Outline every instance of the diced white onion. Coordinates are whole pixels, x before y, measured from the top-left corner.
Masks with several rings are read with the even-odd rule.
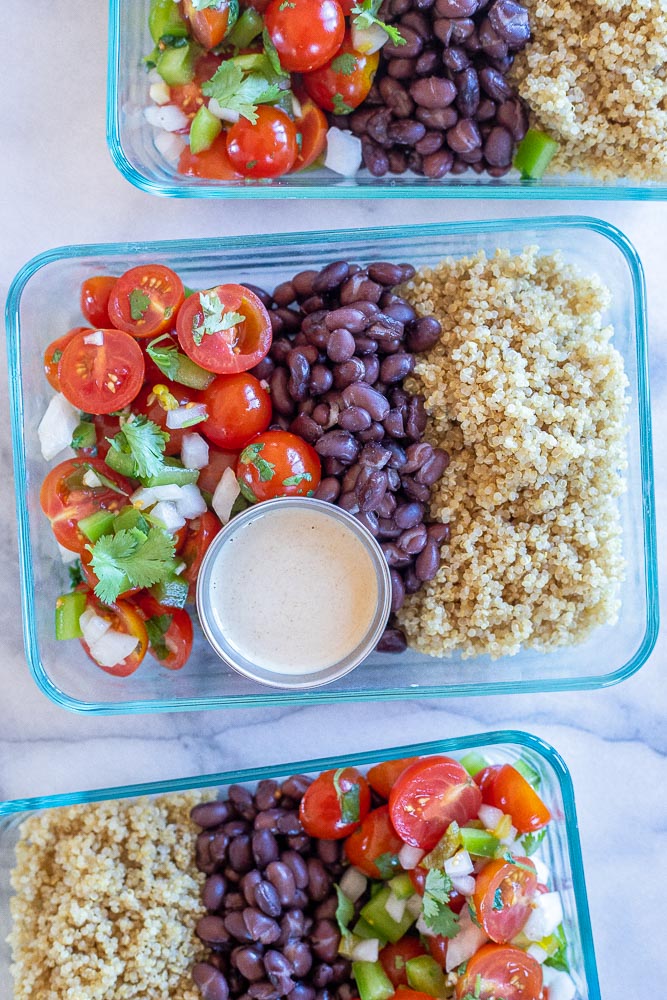
[[[325,160],[325,166],[344,177],[353,177],[359,169],[362,161],[361,146],[361,140],[350,132],[342,130],[336,127],[331,127],[327,133],[327,146]]]
[[[175,575],[179,575],[186,569],[187,565],[186,563],[182,561],[175,567],[174,572]]]
[[[85,641],[91,647],[100,640],[111,627],[110,622],[100,616],[96,615],[92,609],[86,608],[79,618],[79,625]]]
[[[540,945],[533,943],[526,949],[526,953],[536,960],[539,964],[543,964],[549,954]]]
[[[111,667],[121,663],[133,652],[139,640],[134,636],[109,629],[95,644],[89,647],[90,653],[95,661],[101,666]]]
[[[154,144],[156,148],[166,161],[172,164],[178,162],[181,155],[187,144],[181,135],[163,130],[159,130],[154,137]]]
[[[175,484],[153,487],[143,487],[137,490],[130,498],[132,504],[141,509],[146,509],[161,501],[175,501],[179,500],[181,487]]]
[[[179,512],[175,503],[171,501],[159,501],[153,508],[151,512],[151,517],[163,524],[166,531],[171,533],[176,531],[182,527],[186,522],[185,518]]]
[[[102,330],[97,330],[92,333],[84,336],[83,342],[89,345],[98,346],[103,346],[104,342],[104,336]]]
[[[551,879],[551,871],[541,858],[534,856],[530,859],[535,867],[538,882],[543,885],[548,886]]]
[[[223,525],[227,524],[230,520],[232,508],[240,492],[240,488],[234,472],[232,468],[226,468],[213,494],[211,505]]]
[[[406,909],[410,914],[412,916],[416,918],[422,913],[422,897],[416,893],[407,900]]]
[[[407,899],[400,899],[391,891],[384,907],[389,916],[398,923],[402,922],[405,912],[407,903]]]
[[[462,849],[444,862],[444,871],[451,877],[459,877],[469,875],[474,871],[473,863],[468,850]]]
[[[83,483],[87,486],[93,489],[102,486],[102,481],[92,468],[86,471],[82,478]]]
[[[340,880],[339,887],[345,896],[353,903],[357,901],[364,893],[367,887],[367,877],[359,869],[354,866],[350,866],[343,874]]]
[[[149,124],[157,128],[161,128],[169,132],[176,132],[185,129],[189,124],[189,120],[179,107],[173,104],[167,104],[163,106],[150,105],[144,109],[144,115]]]
[[[437,936],[433,930],[426,924],[423,914],[421,914],[416,922],[415,927],[418,933],[426,937],[432,937]]]
[[[574,982],[568,974],[560,970],[555,969],[549,966],[543,966],[543,982],[545,987],[548,987],[549,993],[549,1000],[574,1000],[577,992]]]
[[[61,559],[64,564],[72,563],[78,559],[80,554],[76,551],[72,551],[63,546],[57,542],[57,546],[60,554]]]
[[[207,442],[200,434],[194,432],[183,435],[181,451],[181,459],[185,468],[196,469],[202,469],[209,463],[209,446]]]
[[[179,407],[175,409],[167,411],[166,420],[166,425],[168,429],[180,429],[186,426],[189,426],[207,418],[207,409],[205,404],[193,404]]]
[[[156,105],[161,106],[168,104],[171,99],[171,91],[169,86],[164,80],[160,79],[161,80],[151,83],[149,90],[149,95],[151,99]]]
[[[500,809],[492,806],[483,804],[479,809],[478,814],[479,819],[487,830],[494,831],[499,825],[503,818],[504,814]]]
[[[303,117],[303,112],[301,103],[293,92],[291,96],[292,102],[292,111],[295,119],[299,119]]]
[[[208,105],[208,109],[213,115],[221,120],[234,124],[234,123],[238,122],[240,116],[238,111],[223,107],[219,103],[215,98],[211,98]]]
[[[467,896],[472,895],[475,889],[475,878],[471,875],[464,875],[460,876],[452,876],[452,885],[455,890],[461,894]]]
[[[466,906],[461,913],[459,924],[460,929],[457,935],[448,941],[446,957],[446,971],[451,972],[464,962],[469,960],[488,939],[484,931],[473,923]]]
[[[406,871],[409,871],[417,867],[417,866],[424,856],[425,852],[418,848],[408,844],[404,844],[398,852],[398,858],[400,866]]]
[[[381,25],[374,23],[365,28],[356,27],[352,21],[352,45],[355,50],[366,55],[372,54],[380,50],[387,42],[389,38],[388,34]]]
[[[378,961],[379,953],[379,939],[362,939],[352,948],[351,956],[354,961],[365,961],[374,963]]]
[[[43,458],[48,461],[54,458],[65,448],[71,444],[73,434],[80,420],[79,411],[75,409],[62,394],[58,393],[50,401],[43,417],[38,427],[38,437]]]
[[[562,904],[559,892],[550,892],[536,895],[534,899],[534,907],[521,931],[530,941],[539,941],[553,933],[562,922],[563,918]]]
[[[207,505],[200,491],[196,485],[192,484],[187,484],[181,487],[181,491],[178,499],[176,502],[176,508],[179,514],[186,519],[192,519],[206,512]]]

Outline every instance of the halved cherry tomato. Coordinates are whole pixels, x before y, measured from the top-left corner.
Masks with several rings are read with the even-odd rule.
[[[391,1000],[433,1000],[432,996],[423,992],[401,987],[399,987],[395,992]]]
[[[209,462],[200,472],[197,484],[200,489],[210,493],[214,492],[226,468],[235,468],[238,458],[238,453],[233,451],[227,451],[209,444]],[[197,430],[196,427],[191,430]]]
[[[246,372],[236,374],[219,376],[203,391],[202,400],[207,406],[208,418],[201,426],[202,433],[210,440],[222,448],[229,450],[239,450],[257,434],[265,430],[271,421],[272,409],[269,393],[264,389],[258,379]]]
[[[418,937],[405,936],[396,942],[386,944],[379,953],[379,960],[385,972],[395,989],[402,986],[408,987],[407,973],[405,963],[411,959],[424,955],[425,949]]]
[[[326,144],[326,136],[329,125],[326,117],[320,108],[307,97],[301,104],[302,115],[296,120],[297,136],[302,136],[296,160],[292,169],[293,172],[305,169],[313,164],[324,151]]]
[[[382,806],[369,812],[364,818],[361,824],[345,842],[345,852],[350,862],[361,870],[372,879],[386,878],[388,871],[399,868],[397,855],[403,844],[391,825],[388,806]],[[378,868],[376,862],[378,858],[383,858],[382,868]]]
[[[109,297],[116,283],[116,277],[102,275],[89,278],[82,282],[80,300],[81,310],[84,316],[94,328],[107,328],[112,325],[109,317],[108,308]]]
[[[391,792],[389,803],[392,822],[396,831],[405,842],[428,851],[435,847],[451,822],[455,821],[461,825],[476,816],[482,800],[481,793],[461,764],[447,756],[434,756],[417,761],[408,767],[398,779]]]
[[[163,265],[153,264],[131,268],[119,278],[109,297],[109,315],[114,326],[138,338],[153,336],[173,328],[177,313],[184,299],[183,284],[176,273]]]
[[[222,57],[210,52],[206,52],[195,61],[194,68],[194,77],[189,83],[178,85],[172,85],[170,89],[171,103],[176,104],[187,117],[192,119],[203,104],[208,105],[209,98],[205,97],[202,91],[202,83],[208,81],[216,72],[222,61]],[[189,131],[189,126],[182,131]]]
[[[70,330],[50,343],[45,350],[44,355],[44,368],[46,377],[49,383],[56,391],[60,391],[60,381],[58,372],[60,360],[64,349],[67,345],[77,334],[81,333],[88,334],[94,332],[92,328],[88,327],[77,327]]]
[[[148,592],[144,592],[134,601],[146,621],[149,640],[149,653],[164,667],[171,670],[179,670],[184,666],[190,655],[193,642],[193,627],[189,613],[181,608],[168,607],[161,604]],[[153,632],[162,638],[156,643],[152,638]]]
[[[227,148],[227,136],[225,131],[218,136],[209,149],[196,154],[192,153],[188,146],[183,150],[178,163],[178,172],[186,176],[192,176],[215,180],[241,180],[242,174],[232,165]]]
[[[299,812],[300,819],[306,833],[312,837],[328,839],[341,839],[352,833],[368,813],[370,805],[370,790],[365,779],[355,767],[346,767],[341,769],[322,772],[307,789],[300,803]]]
[[[425,939],[432,958],[444,969],[446,968],[446,959],[447,955],[448,939],[441,935],[429,936]],[[453,912],[461,912],[459,910]]]
[[[501,766],[490,786],[488,793],[489,803],[511,815],[513,824],[520,833],[534,832],[546,826],[551,818],[550,812],[539,796],[525,778],[513,767],[507,764]]]
[[[340,48],[345,32],[345,19],[339,3],[335,0],[291,0],[287,3],[282,0],[272,0],[265,13],[265,25],[279,56],[282,68],[290,72],[309,72],[325,64]]]
[[[90,609],[98,616],[110,622],[111,628],[119,632],[126,633],[137,639],[137,645],[132,653],[121,662],[112,666],[103,666],[96,661],[84,639],[80,639],[81,644],[87,654],[97,667],[105,672],[114,676],[123,677],[129,676],[137,670],[145,656],[148,646],[148,638],[143,618],[134,606],[126,601],[119,600],[111,605],[102,604],[93,593],[89,592],[86,599],[86,607]]]
[[[243,116],[227,132],[227,149],[232,167],[246,178],[272,178],[289,172],[295,164],[298,154],[297,131],[295,123],[279,108],[261,104],[256,110],[257,119],[254,125]]]
[[[246,371],[256,365],[269,351],[272,340],[271,322],[266,308],[253,292],[241,285],[225,284],[205,291],[191,294],[178,314],[177,331],[181,347],[192,360],[209,371],[221,374],[232,374]]]
[[[416,762],[420,758],[412,757],[385,761],[375,765],[368,770],[367,779],[372,789],[380,795],[386,800],[389,800],[391,791],[396,781],[408,766]]]
[[[513,939],[523,927],[531,912],[531,901],[536,893],[537,881],[534,865],[527,858],[516,858],[516,864],[501,859],[491,860],[477,875],[473,900],[477,918],[488,936],[497,943],[505,943]]]
[[[166,427],[167,410],[162,406],[158,397],[154,394],[152,385],[146,384],[136,398],[132,406],[133,411],[145,414],[148,418],[170,435],[165,447],[165,455],[172,456],[180,454],[184,434],[190,433],[201,430],[201,423],[190,428],[178,429],[171,429]],[[169,382],[168,384],[169,392],[174,396],[179,406],[201,402],[201,396],[198,391],[179,384]],[[164,384],[169,381],[162,377],[158,384]]]
[[[356,109],[366,98],[371,88],[379,63],[379,53],[365,54],[361,53],[354,48],[351,32],[348,30],[340,48],[329,61],[319,68],[303,75],[303,84],[309,96],[320,107],[329,112],[343,111],[343,104],[349,109]]]
[[[456,1000],[462,1000],[469,995],[482,1000],[497,1000],[501,997],[505,1000],[540,1000],[543,982],[542,969],[537,961],[521,949],[507,945],[485,944],[468,961],[465,971],[458,979],[455,990]]]
[[[102,344],[86,343],[86,339],[95,335],[81,332],[74,336],[64,348],[59,364],[58,373],[61,391],[72,405],[85,412],[93,414],[107,414],[121,409],[134,400],[141,388],[144,378],[144,358],[142,350],[133,338],[120,330],[108,329],[95,332],[102,337]]]
[[[90,564],[93,557],[92,553],[88,548],[84,548],[80,554],[80,558],[82,575],[88,587],[92,590],[98,585],[99,579],[93,570]],[[118,595],[118,600],[126,600],[139,593],[141,588],[129,588]]]
[[[186,568],[181,576],[190,584],[189,597],[194,600],[196,588],[196,582],[203,559],[210,545],[222,526],[215,514],[207,510],[202,516],[189,522],[188,535],[180,556],[186,564]]]
[[[197,9],[191,0],[182,0],[183,12],[188,19],[193,37],[206,49],[212,49],[219,45],[233,26],[237,18],[239,9],[238,0],[219,0],[215,3],[203,9]]]
[[[490,805],[491,803],[492,787],[500,770],[502,765],[489,765],[475,775],[474,780],[482,792],[483,802]]]
[[[99,458],[80,459],[66,459],[49,471],[42,484],[40,492],[40,506],[49,519],[55,536],[59,543],[71,551],[81,552],[89,540],[78,530],[78,521],[100,510],[116,511],[127,504],[129,495],[133,492],[133,487],[127,479],[112,470]],[[82,477],[90,470],[99,474],[103,483],[99,486],[87,486]],[[105,480],[113,483],[115,488],[105,484]]]
[[[321,465],[319,456],[312,446],[296,435],[282,431],[267,431],[248,442],[239,456],[236,471],[243,494],[253,502],[284,496],[300,496],[309,495],[318,487],[321,476]]]

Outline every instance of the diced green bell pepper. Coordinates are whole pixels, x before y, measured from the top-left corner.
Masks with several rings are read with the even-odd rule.
[[[156,65],[156,69],[164,81],[170,86],[184,85],[191,82],[194,77],[194,65],[195,55],[199,50],[192,43],[175,48],[168,47],[159,55]]]
[[[352,963],[352,973],[357,985],[360,1000],[387,1000],[394,995],[394,988],[379,962],[374,963],[357,961]]]
[[[206,105],[202,105],[197,112],[192,121],[190,129],[190,149],[193,154],[197,154],[209,149],[222,130],[222,121],[210,112]]]
[[[514,165],[521,173],[523,179],[541,179],[549,164],[559,148],[559,144],[546,133],[533,129],[529,129],[517,149],[514,159]]]
[[[164,37],[188,37],[188,24],[180,13],[179,5],[172,0],[151,0],[148,23],[151,36],[156,45]]]
[[[403,936],[416,920],[416,916],[413,916],[406,908],[402,921],[397,921],[386,911],[386,904],[392,891],[385,885],[362,909],[360,915],[377,933],[390,942],[395,943]]]
[[[132,506],[126,506],[116,516],[113,525],[113,531],[116,533],[122,530],[131,530],[137,528],[147,535],[150,527],[147,521],[145,515],[138,509]]]
[[[78,521],[78,528],[90,542],[94,543],[102,536],[111,532],[115,518],[115,514],[105,510],[100,510]]]
[[[494,857],[499,844],[498,838],[484,830],[469,827],[465,827],[460,830],[461,841],[462,847],[472,855],[488,857]]]
[[[82,591],[75,591],[59,596],[56,601],[55,610],[55,634],[57,640],[67,640],[82,637],[82,632],[78,621],[86,608],[86,593]]]
[[[408,899],[416,892],[409,875],[404,872],[395,876],[389,880],[388,884],[393,894],[399,899]]]
[[[173,464],[169,459],[165,459],[165,466],[160,472],[153,476],[145,478],[143,481],[145,486],[150,488],[154,487],[172,485],[182,486],[196,483],[199,477],[199,469],[188,469],[179,464]]]
[[[433,997],[444,997],[448,991],[447,980],[441,967],[436,960],[429,955],[421,955],[406,961],[405,966],[408,982],[413,989],[427,994]]]
[[[225,46],[233,46],[239,49],[246,48],[262,32],[264,24],[262,16],[252,7],[247,7],[242,13],[227,36],[224,41]]]
[[[81,421],[75,429],[72,437],[71,446],[74,450],[87,449],[91,449],[95,447],[97,442],[96,429],[94,424],[90,421]]]
[[[541,781],[541,777],[537,770],[527,761],[522,758],[520,758],[513,763],[514,769],[519,772],[530,785],[535,789],[539,788]]]
[[[486,759],[482,755],[475,751],[471,751],[463,756],[460,761],[461,764],[472,778],[478,773],[488,766]]]
[[[382,947],[386,943],[387,939],[382,935],[364,919],[361,916],[357,921],[353,929],[353,934],[356,938],[360,938],[366,940],[378,939]]]
[[[134,477],[135,471],[135,460],[131,454],[117,450],[116,448],[110,447],[105,458],[105,463],[112,469],[122,475],[128,477]]]

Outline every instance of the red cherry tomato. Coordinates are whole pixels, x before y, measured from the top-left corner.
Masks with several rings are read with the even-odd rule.
[[[309,72],[325,64],[340,48],[345,32],[345,22],[343,12],[337,0],[290,0],[289,4],[281,0],[272,0],[265,13],[265,25],[278,54],[282,67],[289,72]]]
[[[188,19],[192,34],[197,41],[206,49],[212,49],[219,45],[233,26],[236,20],[238,9],[238,3],[233,0],[221,0],[208,7],[198,10],[191,0],[182,0],[183,12]]]
[[[151,594],[144,592],[134,602],[146,621],[149,644],[149,651],[159,664],[169,670],[179,670],[184,666],[190,655],[193,642],[193,628],[190,616],[185,609],[163,606]]]
[[[243,175],[235,169],[231,162],[227,148],[227,136],[225,132],[218,136],[209,149],[196,154],[192,153],[188,146],[181,154],[178,164],[178,172],[183,175],[215,180],[240,180]]]
[[[402,986],[408,988],[406,965],[407,961],[425,954],[425,950],[420,940],[415,937],[405,936],[395,943],[389,943],[383,947],[379,954],[379,960],[385,972],[395,989]]]
[[[112,629],[119,632],[126,633],[137,639],[137,645],[132,653],[119,663],[112,666],[103,666],[96,661],[84,639],[80,639],[81,644],[87,654],[97,667],[105,672],[114,676],[123,677],[129,676],[137,670],[145,656],[148,646],[148,641],[146,629],[143,619],[134,606],[128,602],[120,600],[111,605],[105,605],[100,602],[93,593],[89,592],[86,599],[86,608],[91,610],[98,616],[110,622]]]
[[[239,450],[253,437],[267,428],[271,420],[272,408],[269,394],[255,377],[246,372],[236,374],[218,376],[203,393],[202,398],[207,407],[208,419],[201,426],[202,433],[211,441],[226,450]]]
[[[112,325],[109,317],[108,308],[109,297],[116,283],[117,278],[110,276],[95,276],[83,281],[81,288],[80,302],[83,315],[94,328],[107,328]]]
[[[218,374],[233,374],[246,371],[256,365],[268,353],[272,340],[272,329],[268,312],[258,297],[243,285],[227,284],[190,295],[178,314],[177,331],[180,344],[187,355],[200,366]]]
[[[183,284],[176,273],[163,265],[139,265],[127,271],[119,278],[109,297],[109,315],[114,326],[138,338],[153,336],[173,328],[176,315],[184,299]]]
[[[423,896],[425,889],[425,883],[428,872],[425,868],[418,866],[408,872],[411,881],[417,893]],[[455,889],[451,889],[449,896],[448,907],[455,913],[460,913],[466,903],[466,897],[460,893]]]
[[[388,873],[400,867],[397,856],[403,844],[392,828],[388,806],[383,806],[368,813],[360,825],[345,842],[345,852],[350,862],[361,870],[372,879],[386,878]],[[378,868],[376,862],[378,858],[382,858],[382,867]]]
[[[370,805],[370,790],[364,777],[353,766],[340,769],[322,772],[307,789],[300,803],[299,816],[305,831],[309,836],[326,839],[341,839],[351,834],[368,813]]]
[[[475,775],[474,780],[482,792],[483,802],[486,804],[491,804],[492,787],[501,768],[501,765],[489,765]]]
[[[146,384],[135,400],[132,407],[133,411],[142,413],[170,435],[165,447],[165,455],[172,457],[181,453],[183,435],[201,430],[202,424],[198,424],[188,428],[178,429],[171,429],[166,426],[167,411],[153,391],[153,386]],[[169,383],[169,392],[176,400],[179,406],[201,402],[201,396],[198,391],[176,383]],[[167,381],[163,376],[159,384],[163,384]]]
[[[296,160],[292,169],[293,172],[305,169],[313,164],[322,154],[326,146],[326,138],[328,127],[328,122],[322,110],[309,99],[305,98],[301,103],[302,114],[296,121],[297,134],[301,136],[301,140]]]
[[[196,582],[203,559],[210,545],[222,526],[217,517],[211,511],[207,511],[198,518],[189,522],[187,539],[180,554],[182,559],[186,564],[186,568],[181,576],[190,584],[189,595],[190,599],[194,599],[196,588]]]
[[[144,377],[144,357],[140,347],[131,336],[118,330],[110,329],[95,332],[102,337],[102,344],[86,343],[86,339],[94,335],[79,331],[64,348],[59,364],[58,373],[61,391],[72,405],[85,412],[93,414],[107,414],[121,409],[133,401],[141,389]]]
[[[455,990],[456,1000],[463,1000],[467,996],[473,996],[482,1000],[496,1000],[501,997],[505,1000],[540,1000],[543,981],[542,970],[537,961],[519,948],[495,944],[486,944],[468,961],[465,971],[458,979]]]
[[[321,464],[317,452],[306,442],[296,435],[282,431],[267,431],[248,442],[239,456],[236,470],[238,479],[245,497],[252,502],[261,501],[282,496],[300,496],[309,495],[318,487],[321,476]]]
[[[213,445],[209,445],[209,463],[201,470],[197,484],[200,489],[209,493],[213,493],[219,482],[225,469],[230,468],[235,469],[238,458],[238,453],[219,449]]]
[[[482,800],[481,793],[461,764],[451,758],[443,756],[434,756],[417,761],[408,767],[398,779],[392,790],[389,801],[391,818],[396,831],[405,842],[428,851],[435,847],[451,822],[455,821],[461,825],[476,816]]]
[[[56,391],[60,391],[59,366],[60,361],[64,349],[67,345],[77,334],[81,333],[88,334],[94,332],[92,328],[88,327],[77,327],[70,330],[50,343],[45,350],[44,355],[44,369],[46,377],[49,383]]]
[[[444,969],[446,968],[446,960],[448,943],[448,939],[440,935],[434,936],[429,935],[426,939],[427,945],[432,958]]]
[[[319,68],[303,75],[303,84],[309,96],[321,108],[330,112],[342,111],[343,104],[349,109],[356,109],[366,98],[371,88],[379,63],[379,52],[367,55],[359,52],[353,46],[351,32],[347,31],[341,47],[328,62]]]
[[[227,137],[227,150],[232,168],[245,177],[252,178],[270,178],[280,176],[290,171],[294,165],[298,156],[297,128],[293,121],[280,109],[266,105],[262,105],[256,108],[257,119],[254,125],[243,116],[228,130]]]
[[[531,912],[531,901],[536,893],[537,881],[534,866],[527,858],[517,858],[517,864],[502,860],[491,860],[477,876],[473,899],[477,918],[487,935],[496,943],[505,943],[513,939],[523,927]]]
[[[539,796],[524,777],[512,765],[502,765],[495,776],[488,791],[489,803],[511,815],[513,824],[520,833],[534,832],[546,826],[551,818],[550,812]]]
[[[401,987],[399,987],[395,992],[391,1000],[433,1000],[432,996],[423,992]]]
[[[70,551],[81,552],[89,540],[78,530],[78,521],[101,510],[116,511],[127,504],[129,495],[134,491],[129,481],[112,470],[99,458],[82,459],[68,459],[51,469],[43,481],[40,492],[40,506],[51,522],[51,527],[58,542]],[[85,484],[82,477],[90,470],[99,474],[102,480],[102,485],[92,487]],[[105,480],[113,483],[115,488],[105,484]]]
[[[367,774],[367,779],[372,789],[380,795],[386,800],[389,800],[391,791],[396,781],[407,767],[420,759],[416,757],[404,758],[382,762],[371,767]]]

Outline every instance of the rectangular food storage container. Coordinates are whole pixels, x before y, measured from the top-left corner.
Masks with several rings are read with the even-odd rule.
[[[10,967],[11,955],[6,939],[11,929],[9,902],[12,892],[10,880],[21,823],[29,814],[74,804],[124,799],[209,788],[217,794],[233,783],[254,785],[264,778],[284,779],[295,773],[309,773],[314,776],[322,770],[354,765],[365,771],[367,765],[394,758],[448,753],[457,758],[472,749],[482,753],[489,763],[502,764],[522,760],[540,776],[539,792],[553,816],[539,853],[551,872],[554,889],[561,894],[571,976],[577,988],[576,1000],[601,1000],[587,899],[572,782],[565,763],[553,748],[536,737],[522,732],[503,731],[491,733],[344,756],[159,782],[0,803],[0,995],[8,1000],[14,995]]]
[[[324,169],[311,170],[268,181],[215,181],[183,176],[163,158],[154,143],[155,130],[144,117],[144,109],[150,102],[148,94],[149,84],[144,58],[154,48],[147,25],[150,0],[110,0],[107,112],[107,139],[112,158],[127,180],[149,193],[174,197],[234,198],[432,198],[436,197],[554,199],[667,199],[667,183],[620,180],[602,181],[580,174],[548,176],[539,181],[522,181],[515,170],[497,180],[478,176],[471,171],[461,176],[449,176],[436,181],[415,175],[372,177],[365,171],[349,180]]]
[[[631,675],[645,662],[655,642],[658,624],[655,535],[644,284],[640,260],[624,235],[604,222],[574,217],[400,228],[229,238],[200,241],[67,247],[44,253],[27,264],[14,280],[8,299],[8,349],[25,646],[31,670],[40,688],[59,704],[84,713],[113,713],[433,696],[471,695],[594,688],[614,683]],[[431,265],[447,255],[462,256],[484,249],[490,255],[500,247],[516,252],[536,243],[543,252],[562,251],[565,259],[597,273],[614,294],[607,319],[615,328],[614,344],[623,356],[629,382],[627,491],[620,501],[627,573],[620,594],[622,605],[617,625],[597,629],[586,643],[547,654],[527,650],[506,659],[437,659],[408,651],[400,655],[376,654],[343,679],[319,690],[305,693],[267,690],[228,669],[207,645],[198,628],[193,655],[184,669],[172,672],[147,659],[130,678],[115,678],[94,667],[78,644],[54,640],[54,600],[69,584],[49,524],[39,506],[40,487],[49,465],[42,459],[36,431],[52,393],[43,375],[42,356],[46,346],[58,333],[82,322],[77,310],[81,280],[95,274],[119,274],[132,266],[156,261],[174,268],[189,287],[209,287],[218,283],[245,281],[270,288],[301,270],[342,258],[363,263],[382,259]]]

